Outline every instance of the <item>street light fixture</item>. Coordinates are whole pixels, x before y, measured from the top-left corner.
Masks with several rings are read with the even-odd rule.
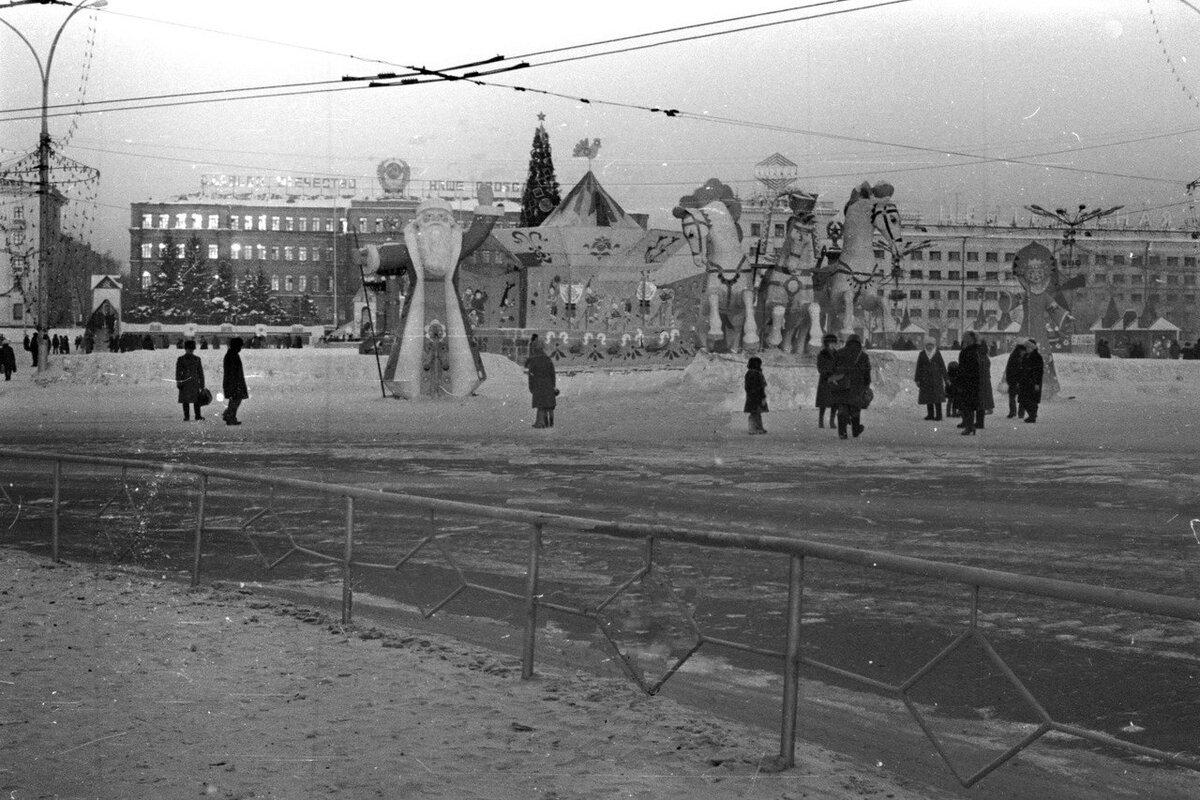
[[[1068,252],[1066,263],[1070,266],[1076,266],[1073,253],[1075,245],[1077,229],[1086,223],[1112,214],[1122,209],[1124,206],[1117,206],[1106,209],[1095,208],[1089,210],[1085,204],[1080,204],[1076,212],[1070,213],[1063,209],[1057,209],[1050,211],[1038,205],[1029,205],[1024,207],[1035,214],[1056,220],[1064,226],[1063,243]]]
[[[38,152],[39,243],[35,338],[38,349],[38,373],[46,371],[49,354],[49,338],[43,336],[49,328],[49,292],[48,277],[50,254],[54,245],[52,236],[57,231],[49,225],[52,215],[52,190],[49,178],[49,161],[52,144],[48,129],[49,83],[53,59],[63,31],[72,18],[82,10],[101,8],[107,6],[107,0],[81,0],[67,15],[56,31],[44,64],[35,47],[21,31],[1,17],[0,22],[14,32],[29,49],[38,67],[42,85],[41,124]],[[19,0],[1,8],[32,4],[51,5],[69,5],[61,0]]]

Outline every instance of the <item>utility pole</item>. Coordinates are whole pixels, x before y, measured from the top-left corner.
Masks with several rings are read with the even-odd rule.
[[[36,49],[21,31],[1,17],[0,22],[14,32],[28,48],[36,61],[41,80],[41,124],[38,148],[38,197],[39,203],[38,226],[39,239],[35,335],[38,352],[38,373],[44,372],[48,368],[49,348],[49,318],[50,272],[52,268],[52,256],[59,233],[58,216],[60,196],[50,181],[50,158],[52,143],[48,128],[49,82],[54,55],[63,31],[72,18],[81,10],[100,8],[107,5],[107,0],[81,0],[68,14],[55,33],[44,64]],[[29,4],[53,5],[69,5],[63,0],[18,0],[0,8],[0,9]]]

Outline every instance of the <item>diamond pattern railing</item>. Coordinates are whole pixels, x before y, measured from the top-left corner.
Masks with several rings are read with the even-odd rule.
[[[588,618],[612,648],[623,668],[644,692],[655,694],[704,646],[726,647],[779,659],[784,677],[780,750],[772,766],[778,769],[793,767],[801,667],[826,672],[900,700],[961,785],[970,787],[1052,732],[1058,733],[1200,771],[1200,758],[1139,745],[1055,720],[980,627],[977,613],[982,589],[1200,622],[1200,600],[1113,589],[918,559],[778,536],[745,535],[601,521],[412,496],[346,486],[183,465],[161,465],[114,459],[8,451],[4,458],[49,461],[54,465],[51,521],[53,558],[57,560],[63,466],[69,464],[117,466],[122,470],[121,482],[96,516],[123,513],[140,528],[152,523],[152,516],[129,483],[126,470],[198,475],[192,583],[199,582],[206,533],[235,530],[245,537],[266,572],[299,555],[340,566],[342,574],[342,619],[348,624],[352,613],[354,569],[386,570],[400,577],[436,564],[454,576],[446,592],[418,608],[424,617],[432,616],[469,590],[522,602],[526,612],[522,675],[532,677],[539,612],[552,611]],[[898,682],[889,682],[804,655],[802,603],[806,560],[817,560],[969,587],[971,591],[968,626],[938,653]],[[663,541],[789,558],[786,646],[781,652],[708,634],[675,585],[671,569],[656,560],[656,546]],[[955,758],[930,713],[915,697],[917,689],[935,681],[937,671],[970,648],[978,651],[1037,720],[1017,741],[975,770]],[[574,533],[643,543],[642,563],[599,602],[555,602],[544,597],[540,572],[547,524]],[[471,581],[445,541],[464,532],[438,528],[438,513],[527,525],[530,532],[524,593]],[[355,499],[426,513],[424,526],[415,543],[397,560],[384,562],[355,559]],[[313,497],[341,497],[346,505],[340,555],[298,542],[296,530],[320,527],[310,518],[303,526],[289,523],[275,507],[274,489],[295,488]],[[206,500],[211,479],[260,484],[272,489],[268,504],[245,509],[246,517],[233,528],[206,525]],[[20,516],[22,506],[0,485],[0,515]],[[283,553],[269,556],[261,536],[285,543]]]

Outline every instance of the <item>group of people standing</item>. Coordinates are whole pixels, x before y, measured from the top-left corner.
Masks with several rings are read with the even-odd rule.
[[[931,339],[926,341],[917,361],[914,378],[918,388],[918,404],[927,407],[926,420],[943,420],[942,403],[946,402],[946,417],[962,417],[958,427],[964,435],[975,435],[976,431],[985,427],[985,417],[995,409],[991,370],[991,359],[986,346],[978,340],[974,332],[967,332],[956,361],[946,364],[935,342]],[[1036,423],[1041,400],[1044,360],[1039,351],[1036,340],[1030,339],[1016,345],[1006,364],[1004,381],[1006,385],[1009,403],[1008,418],[1023,418],[1026,423]]]
[[[870,357],[863,351],[861,339],[857,334],[851,334],[842,348],[837,348],[838,338],[834,333],[823,336],[822,347],[817,356],[818,379],[816,401],[819,412],[819,427],[825,428],[825,411],[829,410],[829,428],[837,430],[839,438],[859,437],[865,429],[860,413],[869,406],[872,398]],[[766,383],[760,357],[750,357],[744,383],[746,399],[743,410],[749,415],[749,434],[765,434],[761,415],[769,410],[766,395]]]
[[[202,360],[195,354],[196,344],[193,339],[187,339],[183,345],[185,352],[176,360],[177,401],[182,405],[184,422],[190,421],[193,408],[196,421],[203,421],[202,409],[213,398],[206,386]],[[222,416],[227,425],[240,425],[237,415],[241,402],[249,397],[240,355],[244,341],[239,336],[230,340],[223,361],[223,379],[222,390],[228,405]]]

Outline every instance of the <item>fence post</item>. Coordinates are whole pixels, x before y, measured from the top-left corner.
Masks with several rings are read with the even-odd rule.
[[[56,459],[54,463],[53,476],[52,525],[52,562],[59,562],[59,557],[60,492],[62,471],[62,461]]]
[[[794,766],[799,694],[801,621],[804,560],[802,556],[792,555],[790,559],[789,578],[787,636],[784,672],[784,685],[779,763],[780,767],[786,769]]]
[[[196,587],[199,583],[203,532],[205,520],[205,508],[208,477],[206,473],[200,473],[200,493],[198,503],[197,520],[194,543],[191,586]]]
[[[522,679],[527,680],[533,678],[535,640],[537,620],[537,603],[538,578],[543,527],[541,523],[534,523],[530,538],[529,561],[527,576],[526,601],[526,620],[522,659]]]
[[[352,614],[351,564],[353,556],[353,534],[354,512],[354,496],[346,496],[346,523],[343,570],[342,607],[342,624],[349,624]]]

